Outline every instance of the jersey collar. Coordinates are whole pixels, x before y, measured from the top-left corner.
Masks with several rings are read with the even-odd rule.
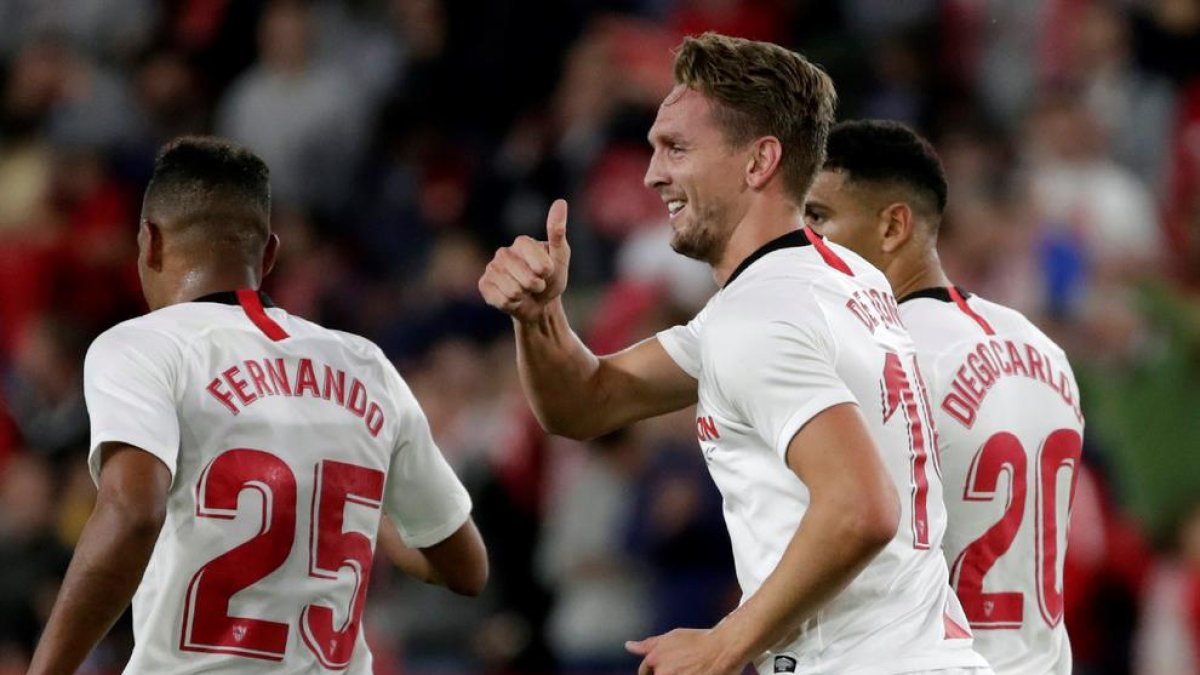
[[[222,291],[213,293],[195,299],[190,302],[207,302],[237,306],[241,304],[236,291]],[[263,307],[272,308],[276,306],[267,294],[260,290],[257,293]]]
[[[729,277],[722,288],[727,288],[738,277],[748,269],[750,265],[770,253],[782,249],[813,245],[802,228],[787,233],[768,242],[756,250],[743,260]]]
[[[935,299],[944,302],[954,302],[948,286],[937,286],[914,291],[898,299],[897,302],[901,304],[910,300],[924,298]],[[968,298],[973,296],[969,291],[955,285],[954,288],[962,298]]]

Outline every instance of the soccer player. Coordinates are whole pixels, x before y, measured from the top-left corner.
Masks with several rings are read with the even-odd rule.
[[[118,325],[96,339],[85,360],[85,393],[93,431],[88,465],[99,488],[96,502],[31,665],[30,674],[72,673],[133,599],[134,649],[126,673],[372,672],[372,660],[360,626],[381,512],[388,514],[409,548],[398,556],[404,570],[463,594],[478,595],[487,577],[486,551],[469,514],[471,500],[437,448],[413,394],[380,350],[364,338],[323,328],[276,308],[257,288],[274,263],[279,241],[269,228],[268,168],[248,150],[211,138],[182,138],[163,148],[146,191],[138,234],[140,278],[151,313]]]
[[[980,298],[952,284],[942,270],[936,248],[938,230],[948,193],[941,163],[929,143],[904,126],[893,122],[857,121],[838,124],[829,135],[826,160],[807,198],[806,221],[826,236],[853,249],[885,273],[899,299],[899,314],[911,333],[932,398],[949,520],[943,546],[954,587],[974,631],[977,648],[1000,674],[1027,675],[1071,673],[1071,653],[1063,618],[1063,565],[1068,521],[1081,451],[1083,423],[1076,383],[1064,352],[1020,313]]]
[[[589,437],[698,402],[696,429],[702,451],[723,498],[743,603],[712,630],[677,630],[626,645],[643,658],[641,673],[737,673],[751,661],[761,673],[839,673],[990,672],[974,650],[939,550],[945,519],[940,483],[931,459],[932,431],[910,340],[901,325],[886,279],[862,259],[802,228],[804,194],[820,164],[836,98],[830,78],[802,57],[775,45],[709,34],[684,40],[673,64],[677,85],[664,100],[648,136],[654,151],[644,182],[660,194],[669,213],[675,251],[709,263],[721,289],[694,319],[610,356],[596,357],[569,328],[560,297],[567,283],[570,250],[566,238],[566,203],[556,201],[547,216],[547,243],[523,237],[497,252],[478,283],[485,300],[514,317],[520,375],[540,421],[549,431],[576,438]]]

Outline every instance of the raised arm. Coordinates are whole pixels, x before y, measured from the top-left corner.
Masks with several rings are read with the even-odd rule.
[[[585,346],[570,327],[560,298],[567,284],[570,250],[566,240],[567,203],[560,199],[552,205],[547,218],[547,243],[520,236],[512,245],[498,250],[479,282],[479,290],[488,303],[513,317],[521,381],[534,411],[542,426],[552,433],[578,439],[594,437],[645,418],[677,410],[697,401],[696,381],[676,365],[656,339],[651,338],[611,356],[598,357]]]

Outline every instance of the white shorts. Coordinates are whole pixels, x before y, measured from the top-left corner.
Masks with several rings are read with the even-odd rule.
[[[912,673],[908,673],[905,675],[995,675],[994,671],[990,668],[984,668],[975,667],[971,668],[960,668],[942,669],[926,671],[916,671]]]

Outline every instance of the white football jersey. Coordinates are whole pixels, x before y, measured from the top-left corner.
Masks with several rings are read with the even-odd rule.
[[[749,258],[691,322],[659,333],[658,339],[678,365],[698,380],[697,434],[711,474],[723,497],[725,515],[744,603],[775,569],[809,505],[809,489],[785,464],[786,449],[794,435],[814,416],[833,405],[850,402],[859,404],[901,500],[902,516],[896,536],[848,587],[804,623],[797,634],[755,660],[760,673],[883,675],[944,668],[987,666],[974,649],[962,612],[947,583],[947,567],[940,548],[946,517],[935,457],[929,409],[912,344],[900,321],[896,304],[883,275],[847,249],[825,242],[806,228],[774,240]]]
[[[427,548],[454,533],[469,518],[470,499],[431,438],[426,419],[411,392],[379,348],[361,337],[330,330],[288,314],[255,291],[236,291],[169,306],[111,328],[93,342],[85,363],[85,391],[92,429],[89,466],[98,481],[102,442],[130,443],[160,458],[172,473],[166,519],[133,603],[135,646],[126,673],[288,673],[336,671],[369,675],[373,664],[360,625],[380,516],[389,513],[409,546]]]
[[[975,634],[976,646],[1000,675],[1070,674],[1071,651],[1063,619],[1063,568],[1068,524],[1082,445],[1083,421],[1076,382],[1064,352],[1018,312],[950,287],[928,289],[905,297],[899,311],[914,340],[931,395],[937,429],[949,520],[944,547],[953,585]]]

